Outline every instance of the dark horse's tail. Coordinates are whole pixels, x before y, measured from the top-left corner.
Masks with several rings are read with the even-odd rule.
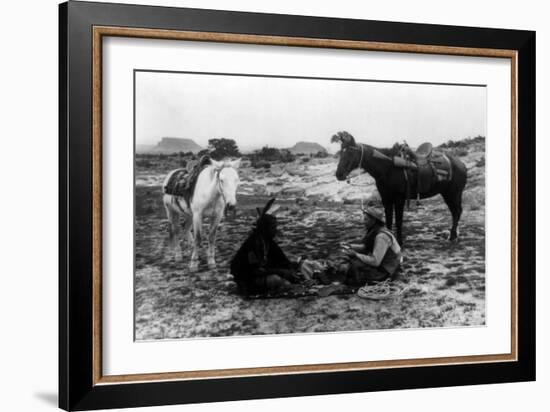
[[[454,156],[447,155],[451,163],[452,172],[451,183],[453,187],[461,191],[463,190],[467,182],[467,168],[465,164],[458,158]]]
[[[451,162],[453,174],[447,188],[443,191],[441,193],[451,212],[453,221],[449,239],[452,241],[458,238],[458,223],[462,214],[462,195],[467,182],[467,169],[465,164],[459,159],[453,156],[448,156]]]

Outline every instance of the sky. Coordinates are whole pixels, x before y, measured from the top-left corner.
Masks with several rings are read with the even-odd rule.
[[[154,145],[163,137],[189,138],[205,148],[210,138],[233,138],[242,151],[252,150],[266,145],[279,148],[290,147],[299,141],[316,142],[334,152],[339,148],[330,142],[331,136],[338,131],[347,130],[359,142],[379,147],[388,147],[405,140],[413,147],[427,141],[437,144],[447,141],[486,134],[486,88],[477,86],[397,83],[350,80],[281,78],[183,73],[137,72],[135,89],[136,117],[136,143]]]

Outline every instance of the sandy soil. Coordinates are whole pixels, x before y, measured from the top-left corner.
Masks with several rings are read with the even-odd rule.
[[[411,201],[411,209],[405,211],[404,230],[406,247],[402,273],[395,283],[406,289],[404,294],[381,301],[364,300],[355,295],[247,300],[236,294],[236,287],[228,270],[229,261],[252,227],[255,215],[254,207],[264,205],[271,194],[276,193],[281,207],[278,213],[281,233],[280,244],[290,257],[295,258],[304,255],[314,259],[336,260],[339,256],[338,244],[343,241],[357,241],[363,234],[360,210],[356,202],[362,195],[373,193],[372,179],[365,175],[356,179],[371,185],[367,187],[354,187],[335,180],[336,159],[315,159],[306,165],[298,163],[274,166],[271,171],[244,168],[239,172],[243,181],[238,198],[239,207],[235,218],[223,221],[218,238],[217,271],[208,271],[203,253],[199,273],[188,273],[187,266],[190,254],[188,248],[182,261],[176,261],[167,243],[167,224],[162,206],[160,182],[165,175],[157,170],[138,169],[136,183],[136,228],[135,323],[137,339],[157,339],[378,329],[471,326],[485,324],[485,224],[484,165],[483,146],[473,147],[463,159],[469,168],[469,182],[463,198],[464,211],[460,227],[460,241],[452,244],[446,240],[451,221],[450,213],[440,197],[424,200],[419,208]]]

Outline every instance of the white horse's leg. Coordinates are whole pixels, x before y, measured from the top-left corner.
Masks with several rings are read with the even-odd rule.
[[[171,201],[170,195],[165,195],[164,200],[163,198],[168,221],[169,241],[170,249],[175,252],[175,260],[182,260],[182,255],[180,250],[177,246],[179,231],[178,218],[178,214],[172,207],[170,203]]]
[[[208,267],[213,270],[216,266],[215,255],[216,250],[215,246],[217,230],[218,227],[223,215],[223,206],[222,208],[214,212],[210,228],[208,240],[209,244],[208,245],[207,257]]]
[[[191,229],[193,225],[193,219],[191,215],[185,215],[185,220],[183,226],[182,233],[183,231],[182,236],[186,242],[188,242],[189,246],[192,246],[193,242],[193,236],[191,232]]]
[[[185,221],[183,225],[182,234],[182,238],[185,242],[187,247],[192,247],[193,245],[193,236],[191,232],[191,230],[193,223],[192,216],[190,215],[185,215]],[[183,253],[183,248],[184,246],[182,241],[182,243],[182,251]]]
[[[178,226],[178,233],[181,233],[180,237],[181,241],[179,243],[182,260],[185,253],[185,248],[193,246],[193,237],[191,233],[191,229],[193,225],[193,218],[189,209],[181,204],[185,202],[183,198],[175,197],[173,201],[178,202],[175,207],[176,211],[179,216],[183,216],[184,220],[183,224]]]
[[[202,226],[202,214],[198,213],[193,213],[193,247],[191,259],[189,269],[193,272],[198,270],[199,258],[199,251],[201,242]]]

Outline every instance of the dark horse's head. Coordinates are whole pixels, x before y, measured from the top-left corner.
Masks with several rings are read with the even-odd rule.
[[[341,146],[339,161],[336,172],[336,178],[341,181],[347,178],[351,171],[359,167],[361,160],[361,147],[357,145],[353,136],[344,130],[332,136],[331,142],[335,143],[339,142]]]

